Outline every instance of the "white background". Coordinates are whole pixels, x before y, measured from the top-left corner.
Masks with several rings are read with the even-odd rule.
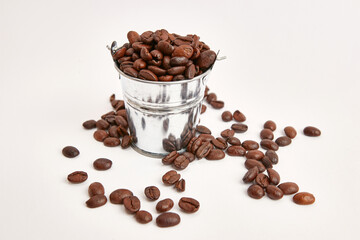
[[[283,0],[271,1],[66,1],[8,1],[0,0],[0,127],[0,239],[238,239],[355,239],[359,228],[359,135],[360,117],[359,108],[360,50],[359,43],[360,1]],[[308,191],[316,195],[316,203],[310,206],[300,206],[293,203],[289,195],[275,202],[266,197],[260,200],[250,199],[246,193],[247,186],[240,181],[246,171],[243,158],[227,157],[220,161],[195,161],[181,173],[187,182],[187,189],[183,194],[161,184],[161,176],[171,168],[162,165],[160,159],[153,159],[140,155],[131,149],[107,148],[92,138],[92,132],[82,129],[82,121],[95,119],[112,108],[107,100],[112,93],[121,93],[120,82],[111,58],[105,46],[114,40],[123,43],[129,30],[145,31],[162,28],[180,34],[195,33],[215,50],[219,50],[228,60],[216,63],[208,85],[226,104],[224,110],[240,110],[246,114],[249,132],[235,135],[243,141],[247,139],[259,140],[259,133],[265,120],[272,119],[277,123],[276,137],[282,136],[284,126],[291,125],[297,129],[298,135],[290,146],[279,150],[279,164],[274,167],[280,174],[283,181],[295,181],[300,187],[300,191]],[[120,206],[109,203],[98,209],[88,209],[85,205],[88,184],[97,180],[104,184],[107,196],[116,188],[129,188],[141,199],[143,209],[151,212],[156,219],[155,203],[147,201],[142,190],[149,185],[157,185],[161,191],[161,198],[171,197],[176,204],[173,210],[181,215],[182,220],[178,227],[159,229],[153,221],[145,226],[140,224]],[[214,136],[231,125],[220,120],[221,112],[210,108],[202,117],[202,124],[212,129]],[[178,199],[184,196],[194,197],[201,202],[200,210],[194,214],[181,213],[177,205]],[[84,184],[74,185],[67,183],[66,176],[76,170],[88,171],[89,178]],[[92,169],[92,163],[98,156],[113,159],[113,166],[109,171],[101,172]],[[62,157],[61,150],[65,145],[74,145],[82,152],[75,160]],[[302,129],[309,124],[322,129],[321,138],[310,138],[303,135]]]

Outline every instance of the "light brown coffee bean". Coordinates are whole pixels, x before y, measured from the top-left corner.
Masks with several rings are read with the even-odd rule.
[[[247,141],[243,141],[242,146],[247,150],[255,150],[259,148],[259,144],[255,141],[251,140],[245,140]]]
[[[264,165],[260,162],[254,159],[247,159],[244,164],[247,169],[252,169],[250,168],[257,167],[259,170],[259,172],[264,172],[265,170],[265,169]]]
[[[102,206],[106,204],[107,200],[106,196],[102,195],[95,195],[93,196],[87,201],[86,202],[87,207],[92,208],[96,208]]]
[[[275,131],[276,129],[276,123],[274,121],[270,120],[269,120],[265,122],[264,127],[266,129],[270,129],[271,131]]]
[[[220,135],[224,138],[226,139],[230,137],[233,137],[235,133],[235,131],[230,129],[225,129],[227,130],[223,130]]]
[[[178,191],[183,192],[185,191],[185,187],[186,183],[184,179],[179,180],[177,183],[176,181],[175,187]]]
[[[169,165],[173,163],[175,159],[179,156],[179,153],[177,151],[173,151],[170,153],[162,159],[162,163],[165,165]]]
[[[246,121],[246,117],[243,113],[238,110],[236,110],[233,114],[233,116],[234,120],[238,122],[242,122]]]
[[[195,199],[187,197],[182,197],[179,201],[178,206],[185,212],[190,213],[194,213],[198,211],[200,207],[200,203]]]
[[[266,188],[266,192],[269,198],[273,199],[274,200],[278,200],[282,198],[283,196],[283,194],[282,190],[277,187],[273,185],[268,185]]]
[[[209,130],[207,127],[206,127],[202,125],[198,125],[196,128],[196,131],[200,133],[201,135],[201,133],[206,134],[211,134],[210,128]]]
[[[146,69],[141,69],[143,70],[140,70],[139,74],[138,74],[141,79],[143,79],[153,81],[158,81],[158,77],[151,71]]]
[[[176,168],[180,170],[184,169],[188,166],[190,162],[189,159],[187,159],[184,155],[180,155],[174,160],[173,164]]]
[[[274,135],[272,131],[269,129],[263,129],[260,133],[260,137],[262,140],[267,139],[272,140],[274,139]]]
[[[286,195],[290,195],[295,193],[299,191],[299,188],[297,184],[292,182],[285,182],[278,185],[278,189],[279,187],[283,192]]]
[[[197,137],[199,138],[203,141],[207,141],[210,142],[215,138],[210,134],[201,134]]]
[[[247,131],[248,130],[248,126],[244,124],[232,124],[231,129],[232,129],[237,133],[243,133]]]
[[[123,204],[123,200],[128,197],[133,196],[133,194],[130,190],[126,189],[116,189],[118,190],[114,190],[110,195],[110,202],[114,204]]]
[[[278,138],[277,137],[276,141],[275,141],[277,145],[283,147],[283,146],[287,146],[291,144],[291,139],[289,137],[285,136],[282,136]],[[273,148],[272,150],[274,150]]]
[[[220,149],[212,149],[208,155],[206,157],[207,160],[220,160],[224,158],[225,157],[225,153]]]
[[[268,168],[267,171],[269,177],[270,183],[274,185],[278,185],[280,182],[280,174],[279,176],[278,172],[271,168]]]
[[[244,148],[241,146],[231,146],[227,148],[226,153],[230,156],[244,156],[246,152],[245,148]]]
[[[186,157],[189,161],[190,162],[194,161],[195,159],[195,155],[190,152],[184,152],[182,155]]]
[[[123,203],[126,210],[131,213],[135,213],[140,210],[141,205],[140,200],[135,196],[130,196],[123,199]]]
[[[155,186],[148,186],[150,187],[146,187],[144,191],[146,197],[151,200],[157,200],[160,196],[160,190]]]
[[[93,167],[97,170],[106,170],[110,169],[112,165],[112,161],[106,158],[100,158],[96,159],[93,163]]]
[[[254,184],[250,186],[247,191],[249,197],[250,196],[252,198],[257,199],[261,199],[265,194],[264,189],[258,185]]]
[[[259,172],[259,170],[256,166],[254,167],[249,169],[246,173],[242,179],[244,183],[250,183],[255,179]]]
[[[102,184],[98,182],[93,182],[88,188],[88,192],[90,197],[97,195],[104,195],[105,193],[105,192],[104,188]]]
[[[104,130],[99,130],[95,131],[93,135],[94,139],[100,142],[102,142],[110,135]]]
[[[87,180],[88,176],[88,174],[86,172],[82,171],[76,171],[74,172],[70,174],[69,174],[67,178],[69,182],[74,183],[81,183]]]
[[[172,185],[174,184],[180,179],[181,175],[179,174],[174,170],[171,170],[169,171],[163,175],[162,180],[164,183],[164,184],[168,185]]]
[[[230,145],[237,146],[241,146],[241,142],[238,138],[234,137],[229,137],[227,140],[227,141]]]
[[[272,150],[267,150],[269,151],[266,151],[265,155],[268,157],[273,164],[277,164],[278,162],[278,156],[276,152]]]
[[[229,111],[224,111],[221,116],[221,117],[224,122],[228,122],[232,120],[233,118],[232,113]]]
[[[199,148],[197,149],[195,154],[198,159],[201,159],[207,156],[213,148],[213,145],[209,142],[203,142]]]
[[[104,138],[103,144],[104,142],[104,145],[108,147],[112,147],[119,146],[121,144],[121,140],[119,138],[109,137],[105,139]]]
[[[138,222],[144,224],[148,223],[152,221],[152,215],[148,212],[143,210],[139,210],[141,211],[136,212],[135,217]]]
[[[214,93],[209,93],[207,96],[206,100],[209,104],[213,101],[216,101],[217,99],[217,95]]]
[[[292,139],[296,137],[297,133],[297,132],[293,127],[289,126],[288,126],[284,128],[284,133],[285,131],[286,136]]]
[[[215,147],[219,149],[224,150],[227,148],[227,144],[225,140],[222,138],[215,138],[217,139],[212,139],[211,142]]]
[[[296,194],[295,194],[293,198],[293,200],[296,204],[303,205],[309,205],[314,203],[315,202],[315,198],[313,194],[306,192],[300,192]]]
[[[180,223],[180,217],[178,214],[171,212],[166,212],[161,214],[157,217],[156,222],[159,227],[169,227],[174,226]]]
[[[165,212],[171,210],[174,205],[173,199],[172,201],[170,198],[166,198],[168,199],[164,199],[158,202],[156,206],[156,210],[159,212]]]
[[[140,42],[141,41],[141,37],[140,36],[137,32],[133,31],[129,31],[127,35],[127,37],[131,45],[136,42]]]
[[[321,131],[317,128],[315,127],[309,126],[305,128],[304,129],[303,131],[306,136],[310,136],[313,137],[319,136],[321,135]]]

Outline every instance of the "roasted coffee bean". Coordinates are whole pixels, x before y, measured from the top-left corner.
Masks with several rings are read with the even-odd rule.
[[[109,111],[111,112],[108,112],[102,115],[101,118],[105,120],[107,118],[105,117],[111,116],[115,116],[115,112],[113,111]],[[115,103],[115,102],[116,101],[116,102],[117,103],[113,106],[117,106],[115,105],[121,100],[117,100],[114,101],[113,99],[114,103]]]
[[[106,158],[100,158],[96,159],[93,163],[94,168],[97,170],[106,170],[110,169],[112,165],[112,161]]]
[[[166,70],[163,69],[159,67],[155,66],[148,66],[148,70],[149,70],[158,76],[158,77],[163,76],[166,74]]]
[[[188,151],[186,152],[191,152],[192,154],[192,149],[191,151],[193,143],[199,138],[195,136],[191,138],[188,144],[186,150]]]
[[[177,66],[175,67],[171,67],[171,68],[167,70],[167,73],[171,75],[179,75],[183,73],[185,71],[186,67],[184,66]]]
[[[272,162],[271,161],[269,157],[268,156],[264,156],[261,160],[261,161],[265,167],[266,168],[273,168]]]
[[[93,135],[95,139],[96,140],[100,142],[103,142],[105,138],[106,139],[109,136],[107,132],[104,130],[99,130],[95,131]]]
[[[102,206],[106,204],[107,200],[106,196],[102,195],[95,195],[93,196],[87,201],[86,202],[87,207],[92,208],[96,208]]]
[[[91,129],[96,128],[96,121],[94,120],[88,120],[83,123],[83,127],[86,129]]]
[[[206,51],[201,52],[199,57],[198,58],[196,62],[198,66],[202,69],[206,69],[210,67],[214,62],[216,58],[216,53],[214,51],[210,50],[206,50]]]
[[[152,46],[147,44],[145,44],[141,42],[134,42],[132,45],[133,49],[137,52],[140,52],[142,48],[145,48],[150,51],[152,48]]]
[[[120,136],[123,137],[127,135],[129,135],[127,131],[127,129],[120,125],[121,126],[118,126],[117,130]]]
[[[126,119],[124,117],[120,116],[116,116],[115,119],[115,121],[118,126],[120,125],[124,127],[125,128],[129,127],[128,126],[128,123]]]
[[[276,151],[280,148],[279,147],[277,143],[273,141],[268,139],[265,139],[261,141],[260,144],[262,148],[266,150],[271,150]]]
[[[250,186],[247,191],[249,197],[250,196],[252,198],[257,199],[261,199],[265,194],[264,189],[258,185],[254,184]]]
[[[293,198],[293,200],[296,204],[303,205],[309,205],[314,203],[315,202],[315,198],[313,194],[306,192],[300,192],[296,194],[295,194]]]
[[[115,117],[117,116],[113,115],[108,115],[110,116],[107,116],[103,119],[106,121],[110,124],[111,127],[111,124],[115,124]]]
[[[246,152],[246,150],[241,146],[232,146],[228,147],[226,151],[229,156],[244,156]]]
[[[162,62],[162,67],[166,70],[170,69],[171,68],[170,61],[171,58],[168,56],[164,56]]]
[[[140,200],[135,196],[130,196],[123,199],[123,202],[125,209],[131,213],[135,213],[140,210],[141,205]]]
[[[255,150],[259,148],[259,144],[256,142],[252,140],[245,140],[247,141],[243,141],[242,146],[247,150]]]
[[[269,130],[274,131],[276,130],[276,126],[275,122],[274,122],[270,120],[269,120],[265,122],[264,127],[266,129],[271,129]]]
[[[172,57],[170,60],[170,65],[173,66],[185,66],[189,61],[189,59],[185,57]]]
[[[116,106],[120,101],[121,100],[116,100],[116,99],[112,101],[111,100],[111,104],[114,109]],[[100,117],[104,119],[105,117],[106,116],[111,113],[112,115],[112,112],[109,112],[105,114]]]
[[[218,149],[212,149],[206,157],[207,160],[220,160],[224,158],[225,157],[225,153],[222,150]]]
[[[242,122],[246,121],[246,117],[243,113],[238,110],[236,110],[233,114],[233,116],[234,120],[238,122]]]
[[[121,63],[119,69],[120,67],[120,70],[124,71],[124,69],[129,67],[133,67],[133,62],[131,61],[125,61]]]
[[[223,130],[220,135],[224,138],[226,139],[230,137],[233,137],[235,133],[235,131],[230,129],[225,129],[227,130]]]
[[[97,121],[96,125],[99,130],[105,130],[109,128],[110,124],[106,121],[102,119],[101,119]]]
[[[278,162],[278,156],[276,152],[272,150],[267,150],[269,151],[266,151],[265,155],[268,157],[273,164],[277,164]]]
[[[232,124],[231,129],[232,129],[237,133],[243,133],[247,131],[248,130],[248,126],[244,124]]]
[[[141,59],[138,53],[134,52],[131,57],[131,60],[135,62],[136,60]]]
[[[157,217],[156,222],[159,227],[169,227],[174,226],[180,223],[180,217],[178,214],[171,212],[166,212],[161,214]]]
[[[171,210],[174,205],[174,201],[169,198],[162,200],[158,202],[156,206],[156,210],[159,212],[165,212]]]
[[[247,152],[245,156],[246,156],[247,159],[251,159],[260,160],[264,157],[264,153],[258,150],[251,150]]]
[[[259,170],[259,172],[264,172],[265,170],[265,169],[264,165],[260,162],[254,159],[247,159],[244,164],[245,164],[245,166],[248,170],[254,167],[257,167]]]
[[[288,126],[284,128],[284,133],[285,131],[286,136],[292,139],[296,137],[297,133],[297,132],[293,127],[289,126]]]
[[[195,139],[195,140],[191,147],[191,154],[192,152],[195,156],[197,150],[201,145],[203,141],[202,140],[201,138],[199,138]]]
[[[224,107],[224,103],[225,102],[221,101],[215,100],[217,101],[211,101],[210,105],[214,108],[216,109],[220,109]]]
[[[163,139],[163,149],[168,152],[176,151],[177,150],[175,145],[168,139]]]
[[[181,170],[186,168],[189,164],[190,163],[189,159],[187,159],[184,155],[180,155],[174,160],[173,164],[176,168]]]
[[[217,95],[215,93],[211,93],[209,94],[208,94],[206,99],[209,104],[213,101],[216,101],[217,99]]]
[[[114,204],[123,204],[123,200],[128,197],[133,196],[133,194],[130,190],[126,189],[118,189],[114,191],[110,194],[110,202]]]
[[[146,187],[144,191],[146,197],[151,200],[157,200],[160,196],[160,190],[155,186],[148,186],[150,187]]]
[[[169,43],[165,41],[159,41],[157,45],[157,49],[163,53],[165,55],[170,55],[172,54],[174,50],[174,46],[173,46]]]
[[[224,122],[228,122],[232,120],[233,118],[232,113],[229,111],[224,111],[221,116],[221,117]]]
[[[178,206],[185,212],[190,213],[194,213],[198,211],[200,207],[200,203],[195,199],[187,197],[182,197],[179,201]]]
[[[128,56],[124,56],[126,57],[123,57],[117,60],[117,61],[120,65],[121,63],[127,61],[131,61],[132,59],[132,57]]]
[[[141,41],[141,37],[140,36],[137,32],[133,31],[129,31],[127,35],[127,37],[131,45],[136,42],[140,42]]]
[[[283,147],[283,146],[287,146],[291,144],[291,138],[290,138],[286,136],[282,136],[278,138],[277,138],[275,142],[276,142],[277,145]],[[276,149],[271,149],[274,150]]]
[[[196,131],[200,133],[200,134],[202,133],[207,134],[211,134],[210,128],[209,130],[207,127],[206,127],[202,125],[198,125],[196,128]]]
[[[201,141],[208,141],[209,142],[213,140],[215,138],[210,134],[201,134],[197,137],[203,140]]]
[[[250,183],[256,178],[259,173],[259,169],[256,167],[252,167],[254,168],[250,168],[246,173],[242,179],[244,183]]]
[[[148,223],[152,221],[152,215],[148,212],[143,210],[139,210],[141,211],[136,212],[135,217],[138,222],[144,224]]]
[[[169,165],[173,163],[175,159],[179,156],[179,153],[177,151],[173,151],[170,153],[162,159],[162,163],[165,165]]]
[[[125,68],[123,72],[128,75],[132,77],[137,78],[139,76],[139,72],[135,69],[132,67],[127,67],[129,68]]]
[[[102,184],[98,182],[95,182],[91,184],[90,185],[88,189],[88,192],[90,197],[97,195],[104,195],[105,193],[104,188]]]
[[[263,188],[266,188],[270,183],[269,177],[262,173],[260,173],[256,176],[255,180],[256,184],[257,184]]]
[[[140,69],[145,69],[147,65],[145,61],[142,59],[141,58],[137,59],[135,62],[134,60],[133,67],[134,69],[138,71],[142,70]]]
[[[140,69],[139,76],[140,78],[152,81],[158,81],[158,77],[151,71],[146,69],[142,69],[141,71]]]
[[[217,139],[212,139],[211,142],[215,147],[219,149],[224,150],[227,148],[227,144],[225,140],[222,138],[215,138]]]
[[[110,137],[120,138],[120,135],[117,130],[117,126],[113,125],[115,126],[111,126],[108,131]]]
[[[202,159],[202,158],[207,156],[213,148],[213,145],[209,142],[203,142],[199,148],[197,149],[195,154],[198,159]]]
[[[206,111],[207,107],[204,105],[202,105],[201,108],[201,114],[202,114]]]
[[[125,118],[126,120],[127,118],[127,114],[125,109],[120,109],[122,110],[118,110],[116,113],[117,116],[121,116]]]
[[[160,82],[161,81],[168,81],[166,82],[171,81],[173,80],[173,76],[171,75],[164,75],[166,76],[161,76],[158,78]]]
[[[154,40],[153,35],[154,33],[151,31],[147,31],[143,33],[140,36],[140,41],[145,43],[146,44],[152,44],[153,40]]]
[[[155,60],[162,60],[164,56],[163,55],[159,50],[152,50],[150,53]]]
[[[284,195],[290,195],[295,193],[299,191],[299,188],[297,184],[292,182],[284,182],[286,183],[282,183],[277,187],[279,188],[283,191]]]
[[[123,100],[119,100],[115,107],[115,111],[118,111],[122,109],[125,109],[125,104]]]
[[[189,161],[190,162],[194,161],[195,159],[195,155],[193,153],[189,152],[184,152],[182,155],[186,157]]]
[[[282,198],[283,196],[283,194],[282,190],[277,187],[273,185],[268,185],[266,188],[266,192],[269,198],[273,199],[274,200],[278,200]]]
[[[75,147],[71,146],[67,146],[62,149],[62,153],[65,157],[69,158],[73,158],[79,155],[80,154],[79,150]]]
[[[121,142],[119,138],[109,137],[105,139],[104,138],[103,144],[104,142],[104,145],[108,147],[113,147],[118,146],[122,143]]]
[[[123,48],[118,49],[113,56],[113,60],[117,61],[118,60],[124,57],[127,49],[123,47]]]
[[[128,48],[125,53],[126,56],[132,56],[132,54],[136,51],[132,48]]]
[[[193,53],[194,52],[192,47],[189,45],[180,45],[182,46],[175,47],[175,48],[171,56],[174,57],[184,57],[188,58],[188,59],[192,57]],[[198,62],[197,65],[199,65]]]
[[[178,75],[174,76],[173,81],[178,81],[186,79],[185,78],[185,76],[180,74],[181,75]]]
[[[168,185],[172,185],[174,184],[180,179],[181,175],[179,174],[174,170],[171,170],[169,171],[163,175],[162,180],[164,184]]]
[[[183,192],[185,191],[185,187],[186,183],[184,179],[179,180],[177,183],[176,181],[175,187],[178,191]]]
[[[86,172],[82,171],[76,171],[72,173],[67,176],[68,181],[72,183],[81,183],[87,180],[88,176]]]
[[[186,79],[191,79],[195,77],[196,73],[196,68],[194,64],[191,64],[191,65],[187,67],[185,71],[185,75]]]
[[[237,146],[241,146],[241,142],[238,138],[234,137],[229,137],[227,140],[227,141],[230,145]]]
[[[125,135],[122,140],[121,145],[122,148],[125,149],[129,147],[131,145],[132,141],[132,136],[128,135]]]
[[[303,133],[307,136],[309,136],[314,137],[319,136],[321,135],[321,131],[317,128],[315,127],[309,126],[305,128],[304,127]]]
[[[272,140],[274,139],[274,135],[272,131],[269,129],[263,129],[260,133],[260,137],[262,140],[267,139]]]

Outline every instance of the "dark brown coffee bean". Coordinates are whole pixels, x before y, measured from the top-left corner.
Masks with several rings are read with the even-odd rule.
[[[74,183],[81,183],[87,180],[88,176],[86,172],[82,171],[76,171],[74,172],[70,174],[69,174],[67,178],[69,182]]]
[[[203,141],[207,141],[210,142],[214,139],[216,139],[210,134],[201,134],[197,137],[199,138]]]
[[[247,159],[251,159],[260,160],[264,157],[264,153],[258,150],[251,150],[247,152],[245,156],[246,156]]]
[[[195,139],[195,140],[191,147],[191,154],[192,152],[195,156],[196,152],[201,145],[203,141],[201,138],[199,138]]]
[[[196,128],[196,131],[200,133],[200,134],[202,133],[207,134],[211,134],[210,128],[209,130],[207,127],[206,127],[202,125],[198,125]]]
[[[284,133],[285,131],[286,136],[292,139],[296,137],[297,133],[297,132],[293,127],[289,126],[288,126],[284,128]]]
[[[148,223],[152,221],[152,215],[148,212],[143,210],[139,210],[141,211],[136,212],[135,217],[138,222],[144,224]]]
[[[255,180],[256,184],[257,184],[263,188],[266,188],[270,183],[269,177],[262,173],[260,173],[256,176]]]
[[[227,146],[226,140],[225,140],[222,138],[215,138],[217,139],[212,139],[211,142],[215,147],[219,149],[224,150],[228,147]]]
[[[214,51],[210,50],[206,50],[206,51],[201,52],[199,56],[196,61],[197,65],[202,69],[208,69],[214,62],[216,58],[216,53]]]
[[[201,113],[202,115],[205,111],[206,112],[207,107],[204,105],[202,105],[201,108]]]
[[[299,188],[297,184],[292,182],[284,182],[286,183],[282,183],[277,187],[279,188],[283,191],[284,195],[290,195],[295,193],[299,191]]]
[[[260,137],[262,140],[267,139],[272,140],[274,139],[274,135],[272,131],[269,129],[263,129],[260,133]]]
[[[73,158],[79,155],[80,153],[78,149],[72,146],[67,146],[62,149],[62,153],[65,157],[69,158]]]
[[[265,170],[265,169],[264,165],[260,162],[254,159],[247,159],[244,164],[245,164],[245,166],[248,170],[254,167],[257,167],[259,170],[259,172],[264,172]]]
[[[187,67],[185,71],[185,75],[186,79],[191,79],[195,77],[196,73],[196,68],[194,64],[191,64],[191,65]]]
[[[185,71],[186,67],[184,66],[176,66],[178,67],[173,67],[167,70],[167,73],[171,75],[179,75],[183,73]]]
[[[241,142],[238,138],[234,137],[229,137],[227,140],[227,141],[230,145],[237,146],[241,146]]]
[[[251,183],[256,177],[259,173],[259,169],[256,167],[252,167],[254,168],[250,168],[247,172],[242,179],[244,183]]]
[[[264,156],[261,160],[261,161],[265,167],[266,168],[273,168],[272,162],[271,161],[269,157],[268,156]]]
[[[128,197],[133,196],[133,194],[130,190],[126,189],[118,189],[114,191],[110,194],[110,202],[114,204],[123,204],[123,200]]]
[[[276,126],[275,122],[274,122],[270,120],[269,120],[265,122],[264,127],[266,129],[271,129],[269,130],[274,131],[276,130]]]
[[[156,75],[151,71],[146,69],[142,69],[141,71],[140,69],[139,76],[140,78],[152,81],[158,81],[158,79]]]
[[[198,211],[200,207],[200,203],[195,199],[187,197],[182,197],[179,201],[178,205],[184,212],[189,213],[194,213]]]
[[[270,150],[277,151],[279,148],[278,144],[273,141],[268,139],[265,139],[261,141],[260,144],[262,148],[266,150]]]
[[[282,198],[283,196],[283,192],[277,187],[273,185],[268,185],[266,188],[266,192],[269,198],[273,199],[274,200],[278,200]]]
[[[177,151],[173,151],[170,153],[162,159],[162,163],[165,165],[169,165],[173,163],[175,159],[179,156],[179,153]]]
[[[185,57],[172,57],[170,60],[170,65],[173,66],[184,66],[188,63],[189,59]]]
[[[233,116],[234,120],[238,122],[242,122],[246,121],[246,117],[243,113],[238,110],[236,110],[233,114]]]
[[[232,120],[233,118],[232,113],[229,111],[224,111],[221,116],[221,117],[224,122],[228,122]]]
[[[121,63],[127,61],[131,61],[132,59],[132,57],[128,56],[124,56],[126,57],[123,57],[117,60],[117,61],[120,65]]]
[[[247,150],[255,150],[259,148],[259,144],[256,142],[252,140],[245,140],[247,141],[243,141],[242,146]]]
[[[141,59],[138,53],[134,52],[131,57],[131,60],[135,62],[136,60]]]
[[[180,170],[184,169],[188,166],[190,162],[189,159],[187,159],[184,155],[180,155],[174,160],[173,164],[176,168]]]
[[[131,213],[135,213],[140,210],[141,205],[140,200],[135,196],[130,196],[123,199],[123,202],[125,209]]]
[[[249,197],[250,196],[252,198],[257,199],[261,199],[265,194],[264,189],[258,185],[254,184],[250,186],[247,191]]]
[[[205,86],[204,97],[207,97],[208,95],[209,90],[210,90],[208,86]]]
[[[133,68],[131,67],[126,68],[124,69],[124,73],[132,77],[137,78],[139,76],[139,72]]]
[[[213,145],[209,142],[203,142],[199,148],[197,149],[195,154],[198,159],[202,159],[202,158],[207,156],[213,148]]]
[[[107,200],[106,196],[102,195],[95,195],[93,196],[87,201],[86,202],[87,207],[92,208],[96,208],[102,206],[106,204]]]
[[[111,104],[114,109],[116,106],[120,101],[121,100],[116,100],[116,99],[112,101]],[[106,116],[109,114],[112,114],[112,112],[108,112],[110,113],[107,113],[103,115],[102,116],[103,120],[105,117]]]
[[[176,181],[175,187],[178,191],[183,192],[185,191],[185,187],[186,183],[184,179],[179,180],[177,183]]]
[[[165,151],[170,152],[175,151],[177,150],[175,145],[168,139],[163,139],[163,147]]]
[[[152,48],[152,46],[147,44],[145,44],[141,42],[134,42],[132,45],[132,46],[135,51],[136,52],[140,52],[142,48],[145,48],[150,51]]]
[[[111,116],[115,116],[115,112],[113,111],[109,111],[111,112],[108,112],[102,115],[101,118],[105,120],[106,120],[106,117]],[[114,108],[119,101],[120,103],[120,100],[113,100],[114,105],[115,103]]]
[[[164,75],[166,76],[161,76],[158,78],[160,82],[161,81],[168,81],[166,82],[171,81],[173,80],[173,76],[171,75]]]
[[[122,143],[121,142],[119,138],[109,137],[105,139],[104,138],[103,144],[104,142],[104,145],[108,147],[113,147],[118,146]]]
[[[125,70],[125,68],[133,67],[133,62],[131,61],[125,61],[121,63],[120,66],[120,70],[123,71]]]
[[[266,151],[265,155],[268,157],[273,164],[277,164],[278,162],[278,156],[276,152],[272,150],[267,150],[269,151]]]
[[[278,138],[277,138],[275,142],[276,142],[277,145],[283,147],[283,146],[287,146],[291,144],[291,138],[290,138],[286,136],[282,136]],[[274,150],[276,149],[271,149]]]
[[[225,129],[227,130],[223,130],[220,135],[224,138],[226,139],[230,137],[233,137],[235,133],[235,131],[230,129]]]
[[[174,50],[174,46],[173,46],[169,43],[165,41],[159,41],[157,45],[157,49],[163,53],[165,55],[170,55],[172,54]]]
[[[127,35],[127,37],[129,41],[129,42],[131,45],[135,42],[139,42],[141,41],[141,37],[140,36],[137,32],[133,31],[129,31]]]
[[[129,127],[128,126],[128,123],[126,119],[124,117],[120,116],[116,116],[115,119],[115,121],[118,126],[120,125],[124,127],[125,128]]]
[[[138,71],[140,71],[142,69],[146,68],[147,64],[146,63],[143,59],[140,58],[136,60],[133,64],[133,68]]]
[[[105,193],[105,192],[104,188],[102,184],[98,182],[95,182],[91,184],[90,185],[88,189],[88,192],[90,197],[97,195],[104,195]]]
[[[158,77],[162,76],[166,74],[166,70],[162,69],[162,68],[155,66],[148,66],[148,69],[158,76]]]
[[[206,99],[209,104],[213,101],[216,101],[217,99],[217,95],[215,93],[211,93],[209,94],[208,94]]]
[[[300,192],[296,194],[295,194],[293,198],[293,200],[296,204],[303,205],[309,205],[314,203],[315,202],[315,198],[313,194],[306,192]]]
[[[169,198],[162,200],[158,202],[156,206],[156,210],[159,212],[165,212],[170,210],[174,206],[174,202]]]
[[[101,119],[97,121],[96,125],[99,130],[105,130],[109,128],[110,124],[106,121],[102,119]]]
[[[180,45],[182,46],[175,47],[175,48],[171,56],[174,57],[184,57],[188,58],[188,59],[192,57],[193,53],[194,52],[192,47],[189,45]],[[198,63],[197,65],[199,65]]]
[[[279,176],[278,172],[271,168],[267,169],[267,170],[270,181],[270,183],[274,185],[278,185],[280,182],[280,174]]]
[[[232,129],[237,133],[243,133],[247,131],[248,130],[248,126],[244,124],[232,124],[231,129]]]
[[[125,109],[120,109],[122,110],[118,110],[116,113],[117,116],[121,116],[125,118],[126,120],[127,118],[127,114]]]
[[[214,108],[216,109],[220,109],[224,107],[224,103],[225,102],[221,101],[215,100],[217,101],[211,101],[210,105]]]
[[[112,165],[112,161],[106,158],[100,158],[96,159],[93,163],[94,168],[97,170],[106,170],[110,169]]]
[[[120,138],[120,135],[117,130],[117,126],[113,125],[115,126],[111,126],[108,131],[109,132],[109,136],[111,137]]]
[[[307,136],[309,136],[314,137],[319,136],[321,135],[321,131],[317,128],[315,127],[309,126],[305,128],[304,127],[303,133]]]
[[[132,56],[132,54],[136,51],[132,48],[128,48],[125,53],[126,56]]]
[[[125,135],[122,140],[121,145],[122,148],[125,149],[129,147],[131,145],[132,141],[132,136],[128,135]]]
[[[191,138],[188,144],[186,150],[188,151],[186,152],[191,152],[192,154],[192,149],[191,151],[193,143],[199,138],[195,136]]]
[[[148,186],[150,187],[146,187],[144,191],[146,197],[151,200],[157,200],[160,196],[160,190],[155,186]]]
[[[246,150],[241,146],[232,146],[228,147],[226,151],[229,156],[244,156],[246,152]]]
[[[149,44],[151,45],[154,39],[153,36],[154,33],[151,31],[147,31],[143,33],[140,36],[140,41],[146,43],[144,44]]]
[[[224,158],[225,158],[225,154],[222,150],[218,149],[212,149],[206,157],[207,160],[220,160]]]
[[[174,170],[171,170],[169,171],[163,175],[162,180],[164,184],[168,185],[172,185],[174,184],[180,179],[181,175],[179,174]]]
[[[123,47],[123,48],[118,49],[113,56],[113,60],[116,61],[124,57],[127,49]]]
[[[110,124],[111,127],[111,124],[115,124],[115,117],[117,116],[113,115],[108,115],[110,116],[107,116],[103,119],[106,121]]]
[[[94,120],[88,120],[83,123],[83,127],[86,129],[91,129],[96,128],[96,121]]]
[[[152,50],[150,53],[154,59],[159,61],[163,59],[164,56],[163,55],[159,50]]]
[[[186,79],[185,78],[185,76],[180,74],[181,75],[177,75],[173,77],[173,81],[178,81]]]
[[[161,214],[157,217],[156,222],[159,227],[169,227],[174,226],[180,223],[180,217],[178,214],[171,212],[166,212]]]

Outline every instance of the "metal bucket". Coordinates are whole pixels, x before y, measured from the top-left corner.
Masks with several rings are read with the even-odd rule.
[[[202,102],[207,81],[213,66],[204,73],[192,79],[171,82],[149,81],[131,77],[123,73],[115,63],[115,68],[119,72],[122,85],[123,96],[128,117],[128,122],[131,136],[133,137],[132,147],[140,153],[152,157],[162,157],[175,150],[180,151],[184,149],[195,134],[195,129],[199,121]]]

